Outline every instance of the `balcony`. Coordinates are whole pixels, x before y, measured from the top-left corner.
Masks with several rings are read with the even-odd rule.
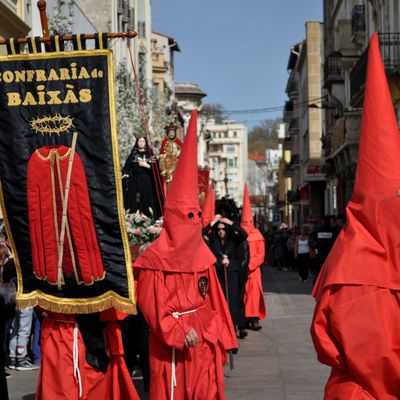
[[[298,94],[298,81],[294,79],[290,79],[290,80],[288,83],[287,89],[287,93],[289,97],[296,97]]]
[[[284,174],[285,178],[293,177],[293,170],[288,163],[287,165],[286,163],[284,170]]]
[[[287,202],[290,203],[294,203],[299,201],[300,200],[299,196],[299,192],[296,190],[288,190],[287,193]]]
[[[330,155],[332,151],[332,147],[331,143],[332,135],[331,133],[326,133],[328,134],[323,135],[321,139],[323,152],[325,158],[326,158]]]
[[[290,134],[295,134],[299,132],[299,119],[295,117],[290,120],[288,130]]]
[[[380,33],[379,36],[380,49],[386,73],[389,76],[394,75],[398,72],[400,65],[400,33]],[[358,61],[353,68],[350,73],[351,106],[356,107],[360,106],[362,102],[366,78],[366,74],[368,54],[368,47],[363,53]]]
[[[340,83],[344,81],[344,72],[341,63],[341,54],[338,52],[334,52],[327,56],[325,61],[324,70],[324,75],[325,87],[330,87],[332,83]]]
[[[290,101],[286,101],[285,104],[283,112],[283,121],[285,122],[289,122],[291,119],[293,115],[293,101],[289,100]]]
[[[291,150],[293,147],[294,142],[292,137],[290,136],[288,136],[284,138],[283,143],[283,150]]]
[[[357,5],[353,7],[352,12],[351,25],[352,31],[352,35],[354,35],[358,32],[365,32],[366,26],[365,19],[365,6],[363,5]]]
[[[290,163],[290,167],[298,167],[300,164],[300,155],[298,154],[292,154],[291,157]]]

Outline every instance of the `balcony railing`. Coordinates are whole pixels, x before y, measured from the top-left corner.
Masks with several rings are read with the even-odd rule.
[[[300,158],[299,154],[292,154],[291,157],[290,163],[290,167],[295,167],[300,165]]]
[[[365,19],[365,6],[363,5],[357,5],[353,7],[352,12],[352,17],[351,21],[352,33],[353,35],[358,32],[365,32],[366,26]]]
[[[283,118],[284,122],[289,122],[293,115],[293,101],[289,100],[290,101],[286,101],[285,104],[283,112]]]
[[[387,75],[397,74],[400,64],[400,33],[380,33],[378,35],[383,62],[385,69]],[[351,106],[356,106],[360,105],[363,94],[366,78],[366,73],[368,53],[368,47],[350,72]]]
[[[298,202],[300,198],[299,197],[299,192],[296,190],[288,190],[287,193],[287,201],[290,203]]]
[[[289,96],[294,96],[298,94],[298,81],[293,79],[289,82],[287,90],[287,92]]]
[[[344,82],[344,73],[343,69],[341,65],[341,56],[338,52],[334,52],[326,57],[324,68],[324,72],[325,86],[330,86],[331,83],[336,82]]]
[[[288,136],[284,138],[283,143],[283,149],[286,150],[291,150],[293,146],[293,138],[290,136]]]
[[[299,130],[299,119],[295,117],[290,120],[288,130],[289,128],[289,132],[293,133],[297,133]]]

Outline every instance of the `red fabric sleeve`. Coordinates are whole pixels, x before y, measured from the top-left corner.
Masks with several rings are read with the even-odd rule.
[[[398,354],[400,347],[400,341],[398,331],[400,324],[400,296],[399,292],[372,286],[354,285],[336,285],[324,290],[315,312],[312,328],[312,334],[318,357],[320,361],[333,367],[331,377],[327,385],[325,399],[339,399],[336,394],[339,388],[360,386],[357,396],[367,399],[393,400],[398,398],[398,383],[400,379],[400,361]],[[370,397],[366,397],[365,391]]]
[[[335,340],[330,331],[329,316],[329,310],[330,290],[326,290],[317,305],[315,310],[311,328],[311,334],[315,348],[317,352],[318,360],[322,363],[337,369],[344,369],[343,360],[335,341]]]
[[[184,332],[183,318],[174,318],[168,305],[168,291],[165,285],[163,272],[159,271],[142,269],[139,276],[137,292],[138,300],[138,305],[146,320],[150,327],[151,331],[160,341],[168,346],[181,350],[185,349],[184,341],[187,333]]]

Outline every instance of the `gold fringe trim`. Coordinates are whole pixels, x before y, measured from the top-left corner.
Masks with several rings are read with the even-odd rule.
[[[72,314],[88,314],[102,311],[113,308],[123,313],[132,314],[137,314],[136,305],[128,302],[128,301],[124,303],[110,296],[102,300],[91,303],[85,299],[76,299],[78,303],[70,304],[72,303],[64,304],[57,302],[57,297],[52,300],[41,297],[39,294],[32,298],[26,299],[17,298],[17,308],[31,308],[38,306],[46,310],[57,313]]]

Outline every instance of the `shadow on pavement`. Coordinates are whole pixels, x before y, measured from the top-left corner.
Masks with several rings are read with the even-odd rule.
[[[263,288],[264,292],[278,293],[297,294],[302,294],[311,295],[313,284],[314,276],[311,272],[307,281],[303,282],[296,271],[290,271],[279,270],[275,267],[264,264],[262,267],[262,272]]]

